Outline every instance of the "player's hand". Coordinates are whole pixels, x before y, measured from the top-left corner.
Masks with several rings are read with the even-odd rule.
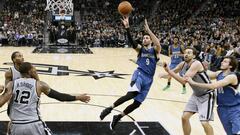
[[[0,85],[0,92],[1,94],[4,90],[4,86],[2,85]]]
[[[123,16],[122,20],[121,18],[123,24],[125,28],[129,28],[130,27],[129,24],[129,16]]]
[[[81,101],[87,103],[90,101],[90,96],[89,96],[86,94],[82,94],[78,96],[76,96],[76,99]]]
[[[148,24],[147,19],[144,20],[145,24],[144,25],[145,31],[149,33],[151,31]]]
[[[163,62],[163,67],[166,72],[170,72],[168,71],[170,70],[167,63],[165,62]]]
[[[193,84],[194,82],[191,77],[186,76],[186,77],[183,78],[190,84]]]

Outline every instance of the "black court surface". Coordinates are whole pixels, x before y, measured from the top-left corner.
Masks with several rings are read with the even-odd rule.
[[[110,122],[46,122],[47,126],[50,128],[54,135],[170,135],[161,125],[159,122],[119,122],[116,127],[114,131],[110,131],[109,126]],[[5,121],[1,121],[0,124],[0,135],[6,135],[5,130],[6,132],[7,126],[7,122]]]

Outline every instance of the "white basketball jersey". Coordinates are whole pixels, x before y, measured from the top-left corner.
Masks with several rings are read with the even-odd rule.
[[[40,120],[39,107],[39,98],[37,94],[36,87],[36,80],[31,78],[19,78],[21,79],[17,79],[14,81],[13,90],[12,100],[9,105],[9,116],[12,122],[15,123],[29,123]]]
[[[10,69],[12,73],[12,81],[17,80],[15,79],[21,78],[21,75],[19,71],[14,67],[10,67]]]

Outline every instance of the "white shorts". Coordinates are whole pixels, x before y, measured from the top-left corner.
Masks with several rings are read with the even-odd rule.
[[[214,114],[213,116],[213,110],[216,97],[216,96],[214,92],[210,92],[202,96],[198,97],[194,95],[191,96],[187,103],[185,107],[184,112],[190,112],[199,113],[199,120],[202,121],[208,121],[212,120],[213,121],[214,117],[213,119]]]

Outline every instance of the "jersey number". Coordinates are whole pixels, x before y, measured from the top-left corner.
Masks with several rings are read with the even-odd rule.
[[[16,90],[16,97],[14,101],[18,103],[19,103],[19,97],[20,99],[20,103],[24,104],[28,104],[29,101],[28,100],[30,97],[30,92],[28,91],[22,91],[20,95],[20,91],[18,90]]]
[[[146,65],[149,65],[150,63],[150,61],[147,57],[146,61]]]
[[[179,57],[176,53],[174,56],[175,59],[178,59]]]

